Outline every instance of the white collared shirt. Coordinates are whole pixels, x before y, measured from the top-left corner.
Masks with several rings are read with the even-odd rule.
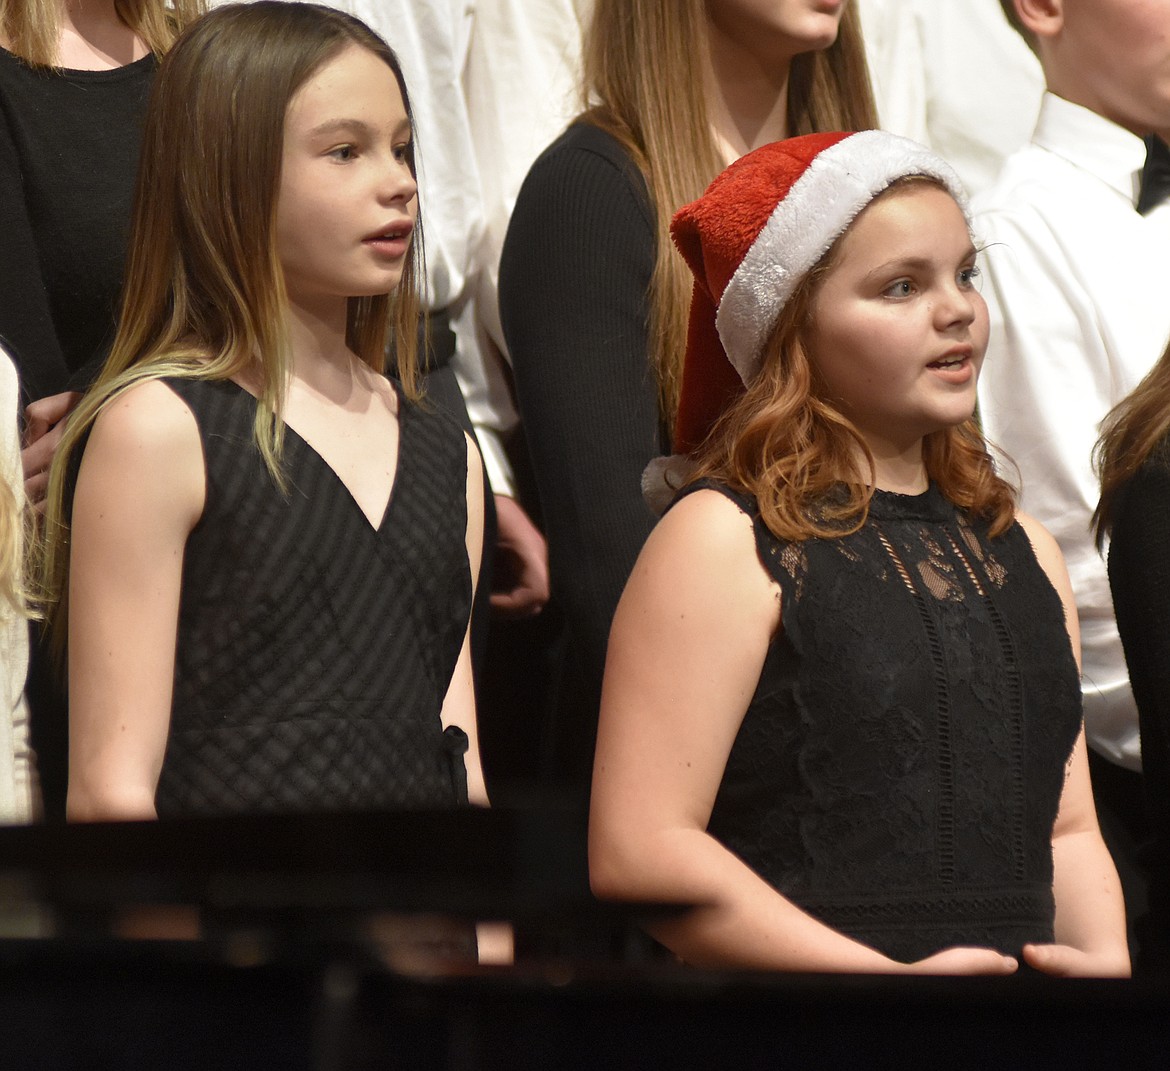
[[[927,144],[952,164],[972,197],[992,185],[1006,157],[1029,142],[1045,86],[1038,59],[1007,21],[997,0],[857,0],[881,127]]]
[[[1086,727],[1090,743],[1106,757],[1131,769],[1141,769],[1137,714],[1114,616],[1104,558],[1094,545],[1089,523],[1100,493],[1091,458],[1103,417],[1134,389],[1162,353],[1170,336],[1170,302],[1164,260],[1170,245],[1170,205],[1143,217],[1135,209],[1145,152],[1143,140],[1092,111],[1046,93],[1031,143],[1010,157],[997,183],[973,203],[975,237],[987,249],[982,258],[986,277],[982,290],[991,312],[991,338],[978,392],[985,435],[1017,464],[1022,484],[1021,508],[1048,527],[1062,548],[1072,581],[1081,626]]]

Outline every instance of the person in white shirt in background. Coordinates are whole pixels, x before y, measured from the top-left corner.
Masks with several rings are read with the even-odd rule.
[[[474,25],[464,77],[464,88],[481,181],[485,219],[482,269],[477,278],[477,310],[480,325],[488,341],[505,359],[508,355],[498,311],[498,268],[507,227],[521,185],[533,161],[582,109],[579,97],[582,29],[588,21],[594,0],[476,0]],[[497,412],[510,412],[513,421],[501,430],[512,431],[518,418],[514,406],[508,411],[501,402]]]
[[[1095,546],[1089,524],[1100,493],[1091,458],[1102,418],[1133,390],[1161,354],[1170,335],[1170,309],[1163,261],[1170,246],[1170,205],[1163,204],[1144,216],[1136,210],[1147,135],[1170,133],[1170,0],[1003,0],[1004,10],[1040,57],[1048,85],[1031,142],[1009,158],[996,184],[973,202],[974,231],[987,250],[983,293],[991,311],[991,337],[978,395],[985,434],[1016,463],[1022,486],[1021,507],[1051,529],[1065,557],[1075,593],[1082,634],[1084,710],[1102,826],[1121,872],[1131,919],[1144,914],[1144,877],[1135,856],[1142,830],[1138,718],[1114,615],[1104,559]]]
[[[882,128],[929,145],[956,169],[972,197],[994,182],[1006,157],[1029,141],[1045,86],[1039,60],[1007,22],[997,0],[856,0],[862,20],[866,50]]]

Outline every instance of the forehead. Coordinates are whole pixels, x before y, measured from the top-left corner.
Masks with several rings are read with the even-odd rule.
[[[860,213],[840,240],[833,266],[879,257],[884,260],[905,256],[963,255],[971,244],[967,221],[961,209],[950,193],[930,181],[913,181],[895,186],[881,194]]]
[[[397,79],[393,71],[380,56],[353,43],[320,66],[297,91],[289,104],[286,121],[289,128],[312,128],[324,122],[344,118],[359,120],[373,126],[394,126],[405,118],[405,109]]]

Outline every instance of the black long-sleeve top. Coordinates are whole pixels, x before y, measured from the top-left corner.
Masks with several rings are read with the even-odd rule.
[[[112,339],[124,265],[131,207],[148,87],[158,64],[152,56],[109,71],[46,70],[29,67],[12,54],[0,48],[0,334],[11,348],[20,374],[25,402],[64,390],[77,371],[102,359]]]
[[[1163,868],[1170,866],[1170,437],[1158,446],[1121,493],[1111,533],[1108,570],[1117,623],[1138,708],[1142,750],[1143,781],[1153,832]]]
[[[655,216],[642,174],[617,141],[596,127],[578,122],[549,147],[532,167],[517,199],[500,264],[500,313],[513,363],[520,409],[531,456],[549,548],[552,593],[566,620],[565,660],[550,746],[555,771],[579,787],[588,787],[608,632],[617,602],[655,518],[640,496],[641,472],[651,459],[668,450],[661,426],[655,376],[648,357],[648,290],[655,263]]]

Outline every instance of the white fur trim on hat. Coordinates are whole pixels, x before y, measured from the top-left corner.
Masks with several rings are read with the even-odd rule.
[[[724,290],[715,322],[728,358],[746,385],[758,370],[763,347],[782,310],[801,278],[812,269],[852,221],[877,195],[899,178],[921,174],[941,181],[967,215],[967,198],[957,173],[938,156],[915,141],[896,135],[874,130],[856,133],[819,152],[778,204],[745,255]]]

